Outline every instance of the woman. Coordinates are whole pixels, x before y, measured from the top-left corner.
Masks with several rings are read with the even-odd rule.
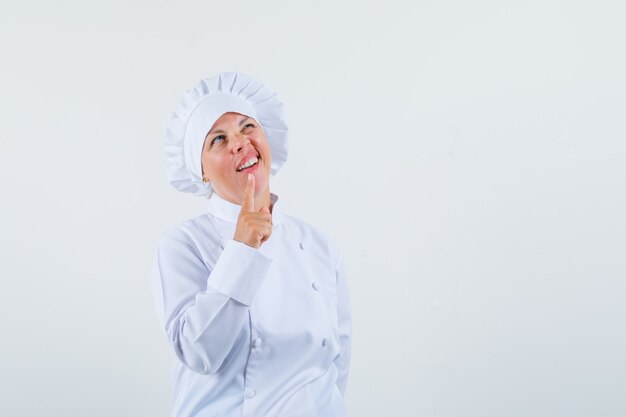
[[[187,221],[165,233],[157,244],[151,278],[151,284],[159,321],[176,356],[171,373],[173,417],[287,416],[347,416],[343,400],[350,364],[351,328],[350,304],[342,258],[339,248],[320,231],[282,211],[278,196],[270,191],[269,179],[287,160],[287,129],[281,100],[269,87],[243,73],[229,72],[201,81],[186,94],[168,123],[166,142],[168,177],[176,189],[209,198],[206,213]]]

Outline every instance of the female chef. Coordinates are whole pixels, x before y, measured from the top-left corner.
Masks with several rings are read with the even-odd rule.
[[[344,398],[349,370],[351,342],[351,321],[350,304],[342,256],[338,246],[319,230],[282,211],[279,197],[270,191],[269,180],[287,160],[287,130],[282,101],[268,86],[242,73],[228,72],[201,81],[186,94],[168,122],[166,138],[167,170],[170,182],[176,189],[209,198],[205,212],[166,232],[157,243],[150,281],[158,318],[175,356],[171,373],[173,417],[282,417],[347,416]]]

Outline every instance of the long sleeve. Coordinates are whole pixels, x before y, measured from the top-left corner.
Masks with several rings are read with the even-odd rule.
[[[175,354],[186,367],[195,372],[202,374],[213,374],[218,370],[232,348],[243,325],[248,317],[248,309],[271,264],[272,260],[256,249],[234,240],[228,242],[211,271],[205,264],[193,245],[177,237],[165,236],[159,242],[157,246],[150,278],[152,291],[159,321]]]
[[[337,262],[335,267],[337,283],[337,312],[340,350],[340,354],[335,360],[335,364],[338,370],[337,385],[344,397],[348,378],[351,354],[352,330],[351,305],[342,253],[339,251]]]

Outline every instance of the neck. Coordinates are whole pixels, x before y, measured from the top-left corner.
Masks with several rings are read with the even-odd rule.
[[[266,188],[256,195],[254,202],[255,211],[259,211],[263,207],[267,207],[271,213],[273,208],[273,204],[270,197],[270,193],[269,184]],[[222,195],[222,193],[214,190],[220,197],[234,204],[241,205],[242,201],[240,196],[237,201]]]

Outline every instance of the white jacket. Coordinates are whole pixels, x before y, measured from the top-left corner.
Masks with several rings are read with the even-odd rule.
[[[272,194],[272,235],[258,250],[232,239],[240,207],[214,194],[210,199],[207,213],[187,221],[163,235],[157,245],[150,281],[158,318],[177,359],[171,371],[173,417],[296,417],[347,416],[343,400],[349,371],[351,340],[351,316],[348,289],[340,249],[322,233],[304,222],[282,212],[277,196]]]

